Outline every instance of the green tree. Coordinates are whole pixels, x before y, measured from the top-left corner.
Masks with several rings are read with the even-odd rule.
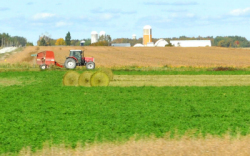
[[[32,42],[28,42],[27,41],[26,46],[34,46]]]
[[[0,46],[25,46],[27,42],[27,39],[23,37],[17,36],[11,37],[13,36],[11,36],[7,33],[3,33],[1,34],[0,32]]]
[[[91,39],[85,39],[85,46],[87,46],[91,45]]]
[[[44,38],[42,38],[40,42],[39,46],[46,46],[46,42]]]
[[[66,45],[70,45],[71,43],[71,36],[69,31],[66,35],[65,39]]]
[[[58,38],[55,44],[56,45],[65,45],[66,44],[63,38],[59,38],[59,40]]]
[[[99,41],[97,42],[90,45],[91,46],[109,46],[109,43],[106,41]]]
[[[218,46],[221,47],[227,47],[227,44],[225,40],[222,40],[218,42]]]

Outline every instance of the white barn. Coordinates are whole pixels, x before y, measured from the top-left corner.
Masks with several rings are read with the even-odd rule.
[[[170,42],[173,46],[178,47],[211,47],[211,40],[170,40]]]
[[[155,44],[156,47],[164,47],[169,43],[163,39],[159,39]]]

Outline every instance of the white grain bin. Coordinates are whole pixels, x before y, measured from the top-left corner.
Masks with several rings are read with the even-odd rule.
[[[91,34],[91,44],[98,42],[98,33],[96,31],[92,31]]]
[[[156,47],[165,47],[165,45],[168,45],[168,42],[163,39],[159,39],[155,44]]]
[[[143,45],[147,45],[147,43],[152,42],[152,27],[150,25],[146,25],[145,27],[144,25],[143,32]]]
[[[134,33],[132,36],[133,41],[134,40],[136,39],[136,35]]]

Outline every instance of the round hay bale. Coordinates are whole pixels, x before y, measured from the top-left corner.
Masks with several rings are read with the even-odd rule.
[[[78,82],[79,86],[91,87],[89,86],[91,86],[90,83],[90,79],[93,73],[89,71],[86,71],[82,73],[79,78]]]
[[[104,72],[104,73],[108,75],[106,76],[108,76],[110,81],[112,81],[114,76],[112,70],[108,68],[102,68],[98,71]]]
[[[63,84],[66,86],[78,86],[78,82],[79,76],[80,74],[74,71],[70,71],[66,73],[63,78]]]
[[[91,86],[108,86],[110,81],[109,78],[106,73],[102,72],[98,72],[94,73],[91,77],[90,82]]]

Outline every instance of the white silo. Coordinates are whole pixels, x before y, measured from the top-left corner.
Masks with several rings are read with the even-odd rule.
[[[91,34],[91,44],[98,42],[98,33],[96,31],[92,31]]]
[[[99,37],[104,36],[105,38],[106,32],[105,31],[101,31],[99,34]]]
[[[152,27],[150,25],[146,25],[145,27],[144,25],[143,32],[143,45],[147,45],[147,43],[152,42]]]
[[[136,39],[136,35],[134,33],[132,36],[132,39],[136,40],[134,39]]]
[[[106,32],[105,31],[101,31],[99,34],[99,41],[105,41],[106,39]]]

